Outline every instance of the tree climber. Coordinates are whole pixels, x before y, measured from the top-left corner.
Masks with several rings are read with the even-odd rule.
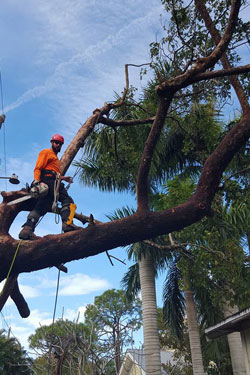
[[[57,156],[58,152],[60,152],[61,148],[64,143],[64,137],[58,134],[54,134],[51,139],[51,148],[42,150],[39,154],[34,171],[34,180],[32,184],[34,186],[39,186],[39,184],[46,184],[48,187],[48,193],[44,196],[38,197],[38,200],[34,207],[27,217],[27,221],[23,224],[22,229],[19,234],[19,238],[25,240],[32,239],[34,231],[39,218],[52,209],[53,200],[55,202],[56,196],[58,193],[58,200],[62,203],[62,207],[60,213],[62,220],[62,231],[67,232],[82,228],[73,224],[73,219],[76,207],[72,198],[68,194],[66,189],[61,181],[63,180],[69,183],[72,183],[72,178],[68,176],[60,176],[60,162]]]

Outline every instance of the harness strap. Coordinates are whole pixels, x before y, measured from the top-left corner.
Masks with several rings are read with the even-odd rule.
[[[43,178],[44,177],[50,177],[54,179],[56,179],[58,174],[58,173],[53,170],[43,169],[41,173],[41,177]]]

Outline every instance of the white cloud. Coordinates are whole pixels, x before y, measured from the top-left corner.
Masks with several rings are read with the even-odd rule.
[[[98,291],[104,290],[109,288],[110,286],[109,282],[107,280],[99,278],[94,278],[84,274],[77,273],[77,274],[66,276],[61,279],[60,283],[60,287],[59,294],[63,296],[83,295]]]
[[[7,175],[11,176],[13,172],[14,173],[18,175],[19,179],[19,181],[21,177],[21,187],[20,186],[20,185],[15,185],[15,187],[18,190],[22,187],[24,186],[26,181],[31,181],[33,177],[34,161],[27,161],[26,157],[25,160],[21,158],[17,158],[9,157],[8,160],[7,171]],[[10,185],[13,187],[14,185]]]
[[[25,297],[25,299],[33,298],[37,297],[41,295],[40,291],[38,289],[31,286],[25,285],[23,285],[19,283],[20,290],[21,292]]]
[[[16,319],[16,322],[13,322],[13,316],[9,317],[5,315],[5,319],[12,320],[11,329],[11,334],[16,337],[17,337],[26,350],[29,350],[28,337],[33,334],[34,334],[36,329],[40,327],[45,325],[47,326],[52,324],[52,314],[48,312],[42,312],[37,309],[31,311],[30,316],[24,320],[19,319],[21,318]],[[79,323],[84,321],[84,313],[86,309],[86,306],[80,306],[74,310],[75,309],[66,309],[63,316],[64,320],[76,321],[77,318]]]
[[[64,312],[63,317],[63,319],[67,320],[74,321],[78,320],[78,322],[83,322],[84,320],[84,314],[86,310],[86,306],[81,306],[77,309],[76,310],[67,308]]]
[[[36,329],[37,328],[42,325],[50,325],[52,322],[52,317],[51,312],[44,312],[46,311],[41,312],[40,310],[36,309],[35,309],[31,311],[30,316],[24,322]]]

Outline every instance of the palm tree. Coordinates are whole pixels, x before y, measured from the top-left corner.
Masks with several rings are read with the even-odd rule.
[[[142,299],[143,323],[144,344],[144,348],[146,365],[146,373],[151,374],[161,375],[161,369],[160,346],[158,330],[158,319],[156,299],[155,282],[155,277],[154,264],[152,256],[148,253],[144,254],[143,253],[139,262],[139,274],[141,287]]]
[[[141,243],[132,245],[129,252],[129,258],[132,254],[140,259],[136,265],[132,266],[122,280],[122,285],[127,291],[128,298],[132,298],[136,294],[141,287],[143,306],[143,318],[145,315],[145,321],[143,320],[146,361],[149,361],[147,368],[149,372],[153,365],[153,361],[156,356],[153,352],[153,347],[155,352],[160,351],[159,344],[158,322],[155,289],[155,280],[157,264],[158,262],[158,271],[167,265],[166,259],[166,255],[159,261],[159,256],[152,257],[152,248],[150,254],[146,245]],[[165,310],[177,326],[176,333],[180,339],[182,333],[184,313],[186,310],[193,369],[194,375],[203,375],[204,371],[201,348],[199,328],[197,321],[197,314],[190,283],[187,271],[185,277],[185,301],[182,293],[179,288],[174,287],[173,278],[168,284],[168,290],[164,289],[164,296],[166,302],[166,293],[175,298],[178,306],[173,304],[169,305],[165,304]],[[146,345],[146,342],[150,344],[149,349]],[[169,273],[176,278],[176,272],[174,276],[171,272]],[[178,268],[174,269],[178,273]],[[139,274],[139,283],[138,280],[138,272]],[[156,341],[153,337],[157,337]],[[138,249],[141,252],[138,254]],[[171,313],[168,311],[172,309]],[[159,368],[159,374],[161,373]]]
[[[112,191],[112,190],[136,192],[136,176],[138,155],[142,152],[144,142],[150,130],[150,125],[145,125],[138,130],[130,127],[120,127],[115,130],[111,128],[101,128],[89,138],[85,146],[85,153],[87,157],[77,164],[81,167],[81,177],[85,184],[92,186],[97,186],[102,190]],[[150,179],[151,187],[151,192],[156,191],[160,183],[166,178],[174,174],[178,171],[194,174],[201,169],[202,163],[206,156],[204,149],[204,145],[209,148],[216,140],[219,136],[220,132],[220,126],[211,115],[214,114],[214,106],[210,104],[198,106],[196,102],[191,115],[179,119],[178,122],[168,119],[168,125],[159,140],[152,164]],[[142,118],[146,109],[147,114],[152,108],[150,105],[150,88],[144,93],[146,99],[141,107],[135,107],[131,110],[133,102],[133,92],[129,97],[129,101],[130,107],[122,107],[116,112],[112,114],[115,119],[119,119],[120,117],[129,119],[132,111],[134,117]],[[189,124],[201,122],[199,137],[193,136],[193,150],[187,154],[187,146],[190,142],[190,136],[188,132],[183,130],[188,122]],[[150,261],[150,255],[140,257],[139,264],[140,275],[151,275],[148,271],[144,273],[143,268],[149,267]],[[211,135],[203,131],[204,117],[209,124],[208,128],[211,129]],[[152,283],[150,296],[154,295],[155,286]],[[110,156],[113,156],[113,165],[110,164]],[[153,350],[157,351],[159,347],[158,343]],[[144,322],[146,326],[145,320],[147,315],[144,314]],[[149,358],[146,363],[152,364]],[[150,336],[145,335],[145,340]],[[151,288],[147,285],[147,291]],[[159,371],[159,365],[155,372]],[[145,109],[140,109],[143,105]],[[197,146],[202,144],[202,148]],[[107,163],[107,154],[109,158]],[[164,162],[164,168],[161,167]],[[152,300],[150,303],[155,304]],[[156,329],[155,336],[157,336]]]
[[[149,374],[161,375],[161,368],[160,345],[158,329],[158,314],[156,298],[155,281],[155,262],[158,256],[154,258],[147,245],[143,243],[135,243],[128,248],[128,259],[135,258],[139,261],[130,268],[128,274],[125,275],[122,281],[123,286],[127,285],[131,293],[127,292],[128,299],[133,299],[139,290],[141,290],[142,296],[142,311],[143,325],[144,345],[144,349],[146,369],[146,373]],[[111,215],[108,215],[109,219],[115,219],[120,218],[132,213],[133,211],[127,208],[122,210],[117,211]]]

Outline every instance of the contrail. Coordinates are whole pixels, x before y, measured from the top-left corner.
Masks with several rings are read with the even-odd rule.
[[[58,80],[65,76],[71,70],[77,67],[83,63],[96,57],[118,45],[125,40],[134,34],[135,29],[144,29],[146,24],[152,23],[155,17],[159,16],[162,7],[154,7],[146,16],[137,18],[114,34],[109,35],[103,40],[94,45],[90,46],[82,53],[76,55],[67,61],[57,65],[53,74],[46,79],[45,83],[28,90],[9,105],[5,109],[5,114],[36,98],[40,97],[58,86]]]

